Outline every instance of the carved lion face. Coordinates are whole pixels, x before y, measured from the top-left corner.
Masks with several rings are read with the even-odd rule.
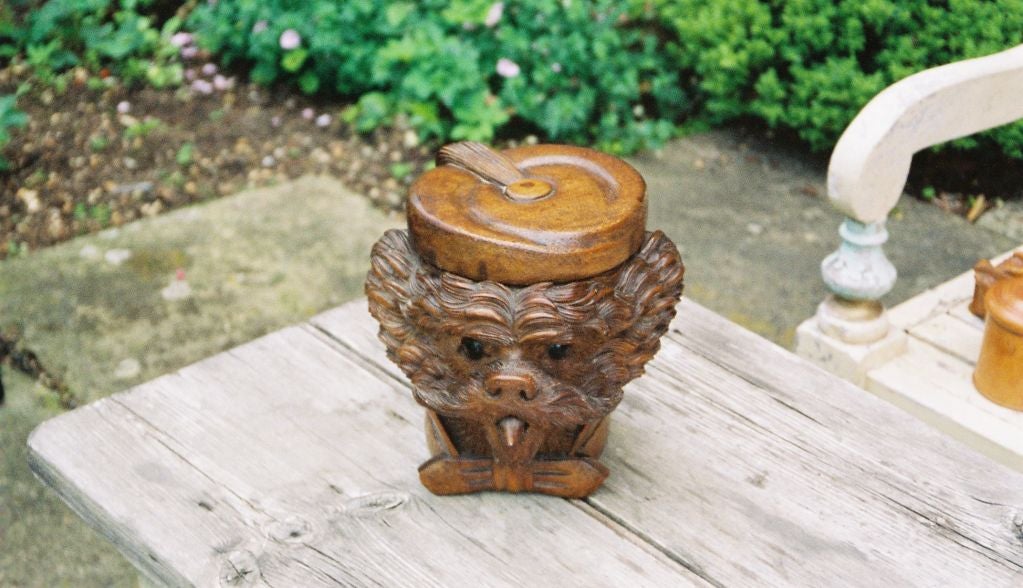
[[[424,264],[412,248],[405,230],[387,232],[373,248],[371,269],[366,286],[371,314],[381,323],[380,335],[389,356],[412,381],[417,401],[443,415],[495,419],[512,416],[534,425],[563,428],[581,425],[607,415],[620,402],[623,386],[643,373],[643,366],[656,352],[672,318],[681,293],[684,268],[675,246],[660,232],[648,234],[641,250],[622,266],[590,279],[562,284],[541,283],[519,288],[488,281],[476,282]]]

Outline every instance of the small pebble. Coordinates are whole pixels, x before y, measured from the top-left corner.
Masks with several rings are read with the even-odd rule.
[[[403,135],[403,144],[407,149],[412,149],[418,146],[420,141],[417,133],[413,130],[410,129],[405,131]]]
[[[303,119],[310,120],[314,119],[315,113],[312,108],[306,107],[301,111],[301,115]]]
[[[84,246],[79,253],[80,257],[87,260],[94,261],[100,259],[102,256],[99,249],[95,245],[89,244]]]
[[[327,114],[322,114],[316,118],[315,123],[317,127],[323,128],[327,127],[332,123],[332,119],[331,115]]]
[[[107,251],[104,256],[106,262],[114,266],[119,266],[132,257],[132,252],[127,249],[114,248]]]
[[[161,290],[161,295],[164,300],[173,301],[182,300],[188,298],[193,294],[187,281],[183,280],[179,280],[175,278],[169,285]]]
[[[24,203],[27,212],[32,213],[38,212],[41,208],[41,203],[39,199],[39,194],[38,190],[34,190],[22,187],[17,190],[16,197]]]
[[[751,222],[746,225],[746,229],[748,233],[755,236],[759,235],[763,232],[764,228],[763,226],[755,222]]]
[[[267,168],[272,167],[276,164],[276,159],[271,155],[267,155],[262,158],[261,163],[262,166]]]
[[[141,373],[141,364],[136,358],[128,358],[121,361],[115,369],[114,375],[116,379],[124,380],[133,378],[137,376]]]
[[[130,102],[126,101],[120,101],[116,107],[117,112],[121,114],[126,114],[130,112],[131,106]]]

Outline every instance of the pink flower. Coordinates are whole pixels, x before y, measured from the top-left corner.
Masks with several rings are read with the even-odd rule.
[[[331,115],[327,114],[322,114],[316,118],[315,122],[316,126],[323,128],[327,127],[331,124],[332,120]]]
[[[268,22],[265,20],[261,20],[256,22],[253,26],[252,31],[253,34],[258,34],[263,32],[267,30],[268,26]]]
[[[207,63],[202,66],[201,70],[203,74],[209,76],[215,74],[218,70],[217,66],[212,63]]]
[[[186,46],[181,48],[180,53],[183,59],[193,59],[198,55],[199,51],[198,47],[192,46]]]
[[[490,6],[485,18],[484,23],[487,27],[494,27],[499,23],[503,15],[504,2],[496,2]]]
[[[123,114],[127,114],[131,109],[131,104],[127,101],[122,101],[117,104],[116,109],[118,113]]]
[[[307,120],[312,120],[315,115],[314,109],[308,107],[301,110],[301,117]]]
[[[216,74],[213,79],[213,85],[215,89],[223,91],[224,90],[228,90],[233,88],[235,84],[235,81],[233,77],[229,78],[222,76],[224,75]]]
[[[213,88],[212,84],[208,81],[203,79],[197,79],[192,82],[191,87],[193,90],[201,94],[210,94],[213,92]]]
[[[194,39],[192,34],[185,32],[178,32],[171,37],[170,43],[176,47],[181,48],[192,44]]]
[[[496,70],[499,75],[506,78],[510,78],[517,77],[521,71],[520,66],[516,63],[506,58],[500,58],[496,65]]]
[[[193,81],[196,77],[196,73],[194,68],[188,68],[184,70],[184,76],[187,81]]]
[[[280,47],[285,50],[291,50],[297,48],[301,43],[301,37],[298,32],[293,29],[287,29],[280,35],[279,42]]]
[[[276,128],[281,126],[282,122],[282,120],[280,116],[279,116],[274,115],[271,119],[271,124],[272,128]]]

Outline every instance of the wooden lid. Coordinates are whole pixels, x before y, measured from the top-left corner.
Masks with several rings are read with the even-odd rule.
[[[992,286],[985,297],[985,306],[989,317],[1007,330],[1019,335],[1023,335],[1023,277],[1001,280]]]
[[[443,147],[438,156],[438,167],[423,174],[411,187],[407,209],[408,223],[413,245],[423,260],[447,271],[478,281],[491,280],[510,285],[523,285],[541,282],[565,282],[591,277],[617,267],[635,253],[642,243],[646,221],[645,183],[637,171],[622,160],[593,150],[565,145],[537,145],[496,152],[479,143],[463,142]]]

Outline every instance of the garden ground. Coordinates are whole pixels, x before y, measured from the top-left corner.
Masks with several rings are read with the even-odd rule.
[[[0,262],[0,318],[17,321],[23,345],[31,348],[50,372],[63,376],[74,402],[89,402],[300,320],[359,295],[371,242],[386,229],[403,223],[399,214],[386,212],[333,178],[307,177],[192,206]],[[818,276],[819,260],[836,246],[839,217],[824,200],[824,160],[792,153],[739,130],[699,135],[671,143],[665,150],[630,159],[649,180],[650,228],[663,228],[679,245],[687,265],[685,295],[785,346],[791,343],[795,326],[812,312],[825,293]],[[132,570],[104,540],[96,536],[31,475],[25,462],[25,438],[36,424],[59,413],[61,399],[52,391],[5,367],[8,402],[0,411],[0,499],[0,586],[130,586],[135,579]],[[1002,251],[1023,240],[1023,209],[1012,204],[981,218],[981,227],[914,199],[904,199],[890,221],[891,241],[886,249],[901,273],[897,288],[887,299],[890,305],[969,268],[977,258]]]

